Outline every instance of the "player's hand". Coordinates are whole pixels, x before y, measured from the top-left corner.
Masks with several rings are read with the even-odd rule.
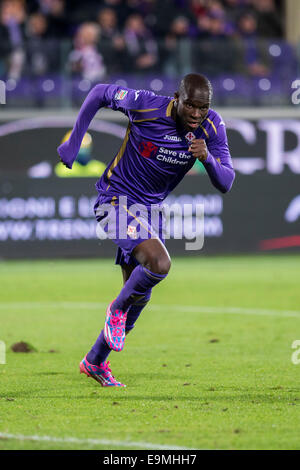
[[[208,153],[206,143],[204,139],[194,139],[190,145],[188,151],[192,153],[193,157],[196,158],[201,161],[206,161]]]
[[[66,168],[71,169],[69,165],[63,161],[62,156],[61,157],[62,150],[64,147],[66,143],[62,144],[57,148],[57,151],[58,157],[60,161]]]
[[[69,168],[65,162],[60,158],[62,157],[59,157],[60,162],[67,168],[69,169]]]

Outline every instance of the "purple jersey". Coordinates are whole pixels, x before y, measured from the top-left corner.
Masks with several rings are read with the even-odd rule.
[[[102,107],[106,107],[123,112],[129,119],[126,135],[119,151],[110,163],[96,185],[98,192],[107,196],[126,195],[129,201],[141,203],[147,206],[161,203],[178,184],[194,164],[195,159],[188,150],[190,144],[193,139],[205,139],[208,150],[207,160],[203,164],[214,186],[222,192],[226,192],[231,188],[234,178],[234,173],[229,150],[224,122],[218,113],[210,108],[206,118],[197,129],[192,132],[185,130],[177,125],[171,115],[174,99],[164,96],[158,96],[149,91],[141,90],[134,90],[114,85],[99,84],[93,88],[82,105],[73,130],[69,140],[57,148],[63,162],[70,168],[76,158],[84,135],[91,121],[98,110]]]

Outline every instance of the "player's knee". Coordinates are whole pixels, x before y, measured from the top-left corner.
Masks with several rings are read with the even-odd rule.
[[[159,274],[163,274],[167,275],[169,273],[171,266],[171,259],[168,257],[164,258],[166,259],[160,260],[159,265]]]
[[[156,273],[160,275],[167,275],[171,267],[171,261],[169,257],[165,256],[163,257],[153,257],[150,262],[150,270],[154,273]]]

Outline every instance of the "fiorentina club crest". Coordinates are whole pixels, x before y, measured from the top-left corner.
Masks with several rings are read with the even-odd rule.
[[[185,135],[185,137],[190,144],[196,137],[194,134],[195,133],[189,132]]]
[[[138,236],[136,227],[131,225],[130,224],[127,228],[127,235],[129,235],[129,237],[133,239],[137,239]]]

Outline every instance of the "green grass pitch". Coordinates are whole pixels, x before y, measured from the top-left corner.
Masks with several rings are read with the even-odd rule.
[[[95,340],[103,325],[106,305],[118,292],[121,286],[120,267],[114,266],[112,260],[59,260],[0,262],[0,340],[6,344],[6,364],[0,364],[0,449],[138,449],[142,448],[241,449],[300,449],[300,366],[291,362],[293,340],[300,340],[300,256],[206,257],[197,256],[190,259],[175,258],[168,278],[154,289],[152,301],[144,311],[135,328],[127,338],[124,351],[109,355],[113,374],[127,385],[126,389],[102,388],[93,380],[79,374],[78,364]],[[10,348],[12,344],[21,341],[30,342],[38,351],[30,353],[14,353]]]

